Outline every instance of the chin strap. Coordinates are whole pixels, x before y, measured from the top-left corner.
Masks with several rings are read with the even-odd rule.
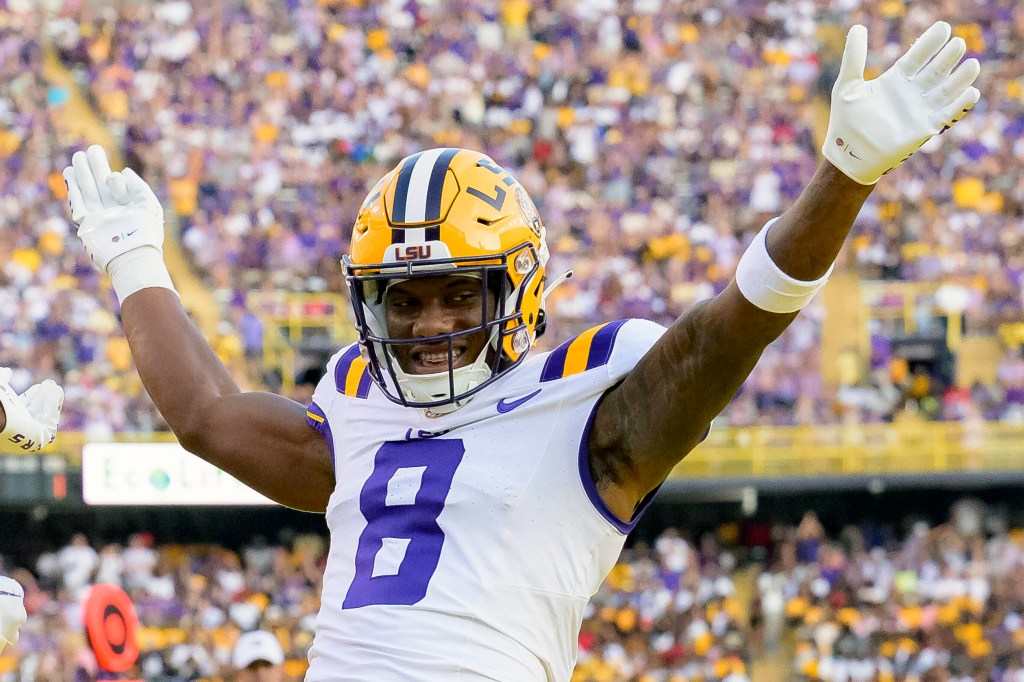
[[[538,339],[543,336],[546,330],[547,321],[546,304],[547,299],[555,289],[569,279],[574,275],[574,271],[568,270],[553,280],[552,284],[546,288],[542,296],[540,308],[538,314],[538,319],[534,334],[534,340]]]
[[[568,270],[553,280],[550,286],[546,287],[542,297],[542,305],[546,302],[548,298],[554,290],[573,276],[575,271],[571,270]]]

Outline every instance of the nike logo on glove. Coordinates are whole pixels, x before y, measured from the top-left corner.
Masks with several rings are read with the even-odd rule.
[[[111,238],[111,242],[118,243],[122,239],[126,239],[134,234],[140,230],[138,228],[130,232],[124,233],[121,235],[116,235]]]
[[[518,399],[509,401],[503,398],[498,401],[497,406],[497,411],[502,414],[507,413],[519,407],[539,394],[543,389],[539,389],[534,392]]]

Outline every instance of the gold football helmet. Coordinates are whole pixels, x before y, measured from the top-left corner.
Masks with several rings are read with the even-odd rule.
[[[350,253],[342,259],[354,311],[361,350],[373,380],[392,401],[441,413],[459,408],[468,398],[521,363],[544,329],[545,267],[548,257],[544,226],[526,190],[506,171],[484,154],[464,149],[442,148],[424,151],[405,158],[376,184],[362,204],[353,229]],[[392,338],[388,332],[383,309],[384,292],[391,281],[456,274],[478,278],[485,292],[495,294],[496,310],[482,310],[479,326],[431,337]],[[448,342],[448,370],[434,374],[416,375],[403,372],[392,350],[396,345]],[[488,341],[481,355],[468,366],[454,368],[453,339],[484,331]]]

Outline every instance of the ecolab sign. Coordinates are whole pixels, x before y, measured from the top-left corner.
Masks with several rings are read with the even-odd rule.
[[[88,505],[271,505],[275,503],[248,487],[228,474],[188,453],[178,443],[93,443],[84,445],[82,455],[83,499]]]

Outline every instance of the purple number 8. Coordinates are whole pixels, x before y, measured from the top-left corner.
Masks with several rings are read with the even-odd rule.
[[[418,440],[385,442],[376,454],[373,471],[362,488],[359,509],[368,523],[359,538],[355,561],[355,576],[343,603],[345,609],[378,604],[411,605],[423,600],[430,580],[437,567],[445,535],[436,521],[442,511],[456,471],[466,450],[460,439]],[[379,570],[379,555],[387,544],[390,552],[404,543],[404,554],[398,557],[397,571]],[[410,487],[418,477],[420,482],[417,490]]]

